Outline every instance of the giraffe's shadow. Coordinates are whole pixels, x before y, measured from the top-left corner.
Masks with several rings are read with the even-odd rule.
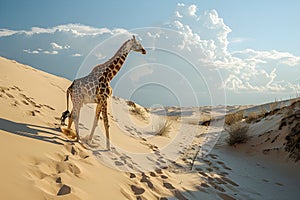
[[[17,135],[47,142],[60,145],[64,145],[65,142],[68,142],[68,140],[62,138],[60,133],[59,135],[60,129],[43,126],[35,125],[33,124],[19,123],[12,121],[6,119],[0,118],[0,130],[6,131],[6,132]]]

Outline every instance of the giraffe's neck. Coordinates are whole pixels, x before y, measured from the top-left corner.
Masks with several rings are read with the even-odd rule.
[[[99,75],[104,76],[105,76],[108,81],[111,81],[121,68],[127,57],[131,49],[130,48],[130,39],[123,44],[111,59],[104,63],[95,67],[92,72],[99,73]]]

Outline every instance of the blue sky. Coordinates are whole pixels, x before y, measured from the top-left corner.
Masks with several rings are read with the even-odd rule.
[[[55,0],[49,1],[29,0],[25,1],[7,0],[0,1],[0,28],[5,28],[19,30],[29,29],[34,26],[43,27],[50,27],[62,24],[74,23],[78,23],[96,27],[123,28],[128,29],[151,26],[159,26],[170,18],[176,8],[177,3],[182,2],[188,4],[196,4],[197,8],[200,13],[206,10],[215,9],[233,31],[229,36],[232,41],[243,40],[243,43],[238,45],[231,45],[233,49],[244,48],[251,48],[263,50],[270,50],[275,49],[281,51],[287,51],[300,56],[300,50],[299,46],[300,42],[300,26],[299,22],[300,16],[300,2],[297,0],[276,1],[272,0],[255,0],[247,1],[225,0],[227,1],[213,0],[183,1],[172,0],[164,1],[157,0],[149,1],[139,1],[135,0],[127,1],[120,0],[106,1],[90,0],[84,3],[80,0],[65,1]]]
[[[121,44],[125,37],[115,37],[117,42],[113,45],[107,43],[104,51],[100,44],[121,33],[129,36],[128,32],[137,34],[141,37],[142,43],[150,48],[149,53],[145,58],[135,54],[128,58],[124,66],[131,74],[122,69],[112,84],[114,88],[114,94],[127,98],[132,98],[142,104],[149,106],[156,103],[160,104],[201,105],[226,103],[233,104],[242,104],[261,103],[276,99],[287,98],[300,92],[300,52],[299,45],[300,25],[298,19],[300,19],[300,3],[296,0],[277,1],[265,0],[242,1],[230,0],[222,1],[218,0],[206,1],[157,1],[110,1],[104,2],[93,0],[84,2],[79,0],[71,1],[44,1],[32,0],[24,1],[2,1],[0,3],[0,55],[24,63],[51,73],[73,79],[79,75],[84,66],[85,72],[98,62],[104,62]],[[176,60],[173,54],[164,55],[158,50],[154,51],[153,47],[167,48],[183,58],[175,63],[170,61]],[[189,84],[192,89],[197,103],[183,92]],[[171,74],[166,69],[175,71],[174,77],[168,77],[169,83],[162,82],[164,73]],[[154,85],[150,86],[146,80],[164,84],[169,90],[158,88]],[[163,30],[144,28],[142,27],[159,27],[175,30],[176,34]],[[182,84],[177,91],[173,82],[179,79]],[[199,77],[195,76],[193,65],[200,73]],[[118,85],[126,86],[127,90],[118,88]],[[148,94],[147,103],[143,97]],[[121,79],[125,84],[118,84]],[[162,38],[168,33],[169,37]],[[220,99],[218,95],[226,97]],[[154,60],[156,64],[150,65]],[[144,89],[139,86],[146,85]],[[176,94],[178,98],[172,99]],[[167,95],[175,92],[175,95]],[[143,67],[134,68],[138,65]]]

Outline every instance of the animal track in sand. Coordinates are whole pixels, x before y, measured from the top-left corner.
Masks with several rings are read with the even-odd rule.
[[[20,111],[26,115],[31,117],[35,117],[41,115],[45,116],[50,114],[51,115],[57,115],[57,113],[49,113],[49,111],[55,111],[55,108],[51,107],[50,105],[42,104],[37,103],[35,99],[26,95],[24,91],[17,86],[13,85],[15,86],[3,87],[0,86],[0,100],[1,102],[1,98],[6,99],[6,103],[11,106],[18,109],[18,113]],[[45,122],[50,124],[51,125],[52,125],[56,122],[52,121],[54,122]]]
[[[70,194],[71,192],[71,187],[64,183],[63,178],[62,180],[61,174],[66,174],[70,175],[70,174],[76,177],[78,177],[81,172],[81,170],[73,163],[68,160],[67,161],[61,160],[56,160],[49,158],[47,159],[43,159],[39,161],[41,162],[35,162],[35,165],[30,165],[28,170],[27,171],[27,177],[35,183],[36,187],[43,191],[47,194],[54,195],[58,195],[58,196]]]
[[[144,193],[145,191],[145,189],[141,187],[138,187],[134,185],[129,186],[131,187],[131,189],[134,193],[134,195],[140,195]]]
[[[79,148],[74,145],[67,144],[65,147],[65,152],[50,154],[43,158],[37,158],[25,157],[21,159],[27,161],[28,165],[28,169],[26,172],[26,176],[29,180],[33,181],[35,186],[45,193],[46,197],[48,195],[52,196],[59,196],[68,195],[72,199],[78,199],[78,197],[72,193],[74,187],[65,181],[64,178],[69,176],[73,178],[81,178],[81,170],[76,163],[77,160],[81,160],[85,162],[85,159],[90,156],[83,150]]]
[[[142,179],[139,181],[142,183],[146,183],[147,185],[150,189],[154,189],[154,186],[152,182],[150,181],[148,176],[146,176],[143,172],[142,174]]]
[[[165,182],[163,184],[164,187],[170,190],[176,189],[175,188],[171,183]]]

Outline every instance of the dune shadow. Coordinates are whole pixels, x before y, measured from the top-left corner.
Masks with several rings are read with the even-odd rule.
[[[1,130],[17,135],[34,139],[40,140],[42,141],[60,145],[64,145],[63,141],[64,142],[68,142],[68,140],[63,139],[60,134],[56,134],[55,131],[59,132],[60,131],[58,128],[54,128],[36,125],[23,123],[19,123],[11,121],[6,119],[0,118],[0,130]]]

